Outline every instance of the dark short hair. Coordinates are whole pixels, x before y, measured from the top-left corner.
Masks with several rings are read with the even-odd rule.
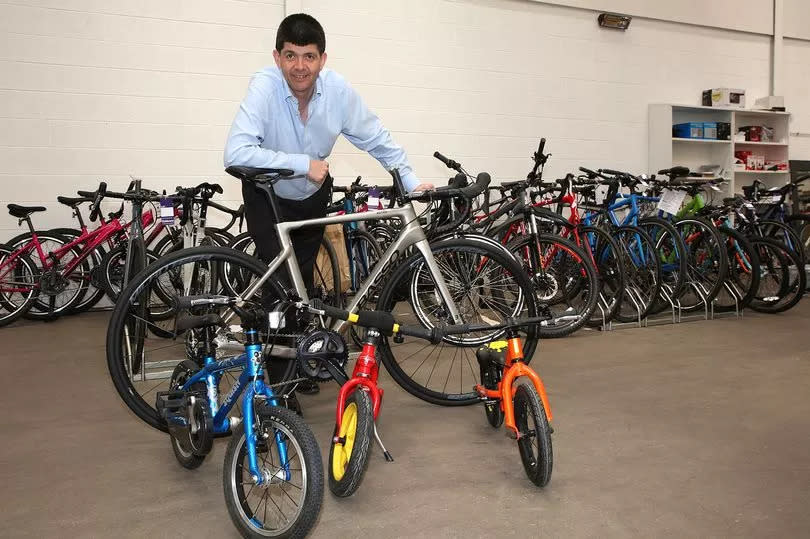
[[[301,13],[288,15],[280,24],[277,32],[276,41],[276,50],[281,52],[286,41],[298,46],[305,46],[311,44],[315,44],[320,54],[324,54],[326,40],[324,31],[321,25],[314,17]]]

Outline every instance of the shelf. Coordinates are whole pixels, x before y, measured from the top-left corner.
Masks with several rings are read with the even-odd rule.
[[[775,171],[753,170],[741,170],[739,171],[734,171],[736,175],[741,173],[750,174],[788,174],[791,172],[787,170],[785,171]]]
[[[735,145],[746,145],[763,146],[786,147],[789,145],[787,143],[765,142],[743,141],[735,141]]]
[[[781,115],[790,115],[790,112],[750,109],[731,108],[691,105],[667,105],[678,111],[689,110],[715,111],[720,112],[731,112],[739,114],[758,114]]]
[[[716,143],[726,144],[730,144],[729,140],[705,139],[693,138],[671,137],[673,141],[681,142],[700,143],[711,143],[718,144]]]

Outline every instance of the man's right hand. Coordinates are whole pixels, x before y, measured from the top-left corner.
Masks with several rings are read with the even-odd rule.
[[[308,178],[315,183],[320,184],[325,180],[329,173],[329,165],[327,161],[322,161],[310,160],[309,172],[308,173]]]

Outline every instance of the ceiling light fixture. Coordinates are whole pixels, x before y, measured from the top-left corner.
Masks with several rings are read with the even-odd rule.
[[[629,27],[632,18],[631,16],[614,13],[601,13],[598,17],[598,22],[601,27],[625,30]]]

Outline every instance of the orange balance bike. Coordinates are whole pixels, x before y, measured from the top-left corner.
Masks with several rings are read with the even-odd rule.
[[[484,402],[487,420],[494,429],[504,423],[510,436],[517,441],[519,452],[526,473],[535,486],[544,487],[550,481],[553,467],[553,456],[551,435],[553,430],[550,424],[552,417],[551,409],[542,379],[524,360],[521,340],[517,332],[518,324],[510,324],[506,329],[506,340],[493,341],[477,350],[476,356],[480,369],[481,384],[474,386]],[[515,321],[524,326],[526,322]]]

